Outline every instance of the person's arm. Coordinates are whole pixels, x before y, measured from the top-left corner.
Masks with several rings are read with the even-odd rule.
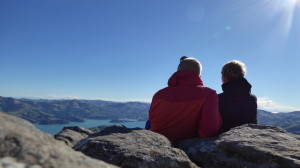
[[[151,128],[151,123],[149,119],[146,121],[145,128],[146,130],[150,130]]]
[[[219,112],[218,105],[218,94],[217,96],[216,92],[213,92],[207,99],[205,103],[201,114],[201,118],[199,124],[198,132],[198,136],[201,138],[214,136],[217,135],[222,124],[222,120]]]
[[[250,95],[253,97],[254,101],[254,107],[255,111],[254,109],[254,114],[252,119],[252,123],[255,124],[257,124],[257,97],[254,95]]]
[[[153,96],[150,106],[149,110],[148,119],[146,122],[145,127],[146,130],[150,130],[151,128],[151,117],[153,108],[154,96]]]

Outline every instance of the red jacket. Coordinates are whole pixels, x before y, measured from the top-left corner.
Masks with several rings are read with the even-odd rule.
[[[192,71],[186,70],[180,70],[172,75],[168,82],[168,87],[165,88],[157,92],[153,97],[149,113],[149,119],[151,124],[151,128],[150,130],[161,134],[165,136],[176,146],[181,140],[199,137],[201,138],[213,136],[217,134],[222,123],[218,108],[218,96],[214,90],[203,86],[203,84],[198,74]]]

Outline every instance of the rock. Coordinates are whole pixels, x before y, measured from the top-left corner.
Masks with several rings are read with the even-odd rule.
[[[179,147],[185,151],[194,163],[205,168],[263,168],[300,168],[300,136],[289,133],[280,128],[276,127],[264,126],[251,124],[247,124],[242,126],[234,128],[229,131],[222,134],[218,137],[205,139],[194,139],[182,141],[179,146]]]
[[[93,132],[87,129],[78,126],[75,126],[71,127],[64,127],[62,131],[55,135],[54,134],[55,139],[62,141],[68,145],[68,146],[72,147],[79,141],[87,137],[93,133]]]
[[[72,126],[70,127],[64,127],[63,130],[68,130],[66,129],[70,130],[77,131],[75,132],[82,133],[88,135],[88,136],[93,134],[94,133],[90,130],[79,126]]]
[[[51,135],[43,133],[38,130],[30,123],[22,119],[17,118],[0,112],[0,168],[75,168],[87,168],[85,167],[93,168],[97,168],[101,167],[106,168],[112,168],[116,166],[108,164],[107,163],[90,158],[80,153],[73,150],[62,143],[54,139]]]
[[[134,130],[143,130],[139,128],[127,128],[126,126],[120,125],[112,125],[114,126],[110,126],[104,127],[104,129],[103,130],[97,133],[91,135],[91,137],[101,136],[108,135],[116,133],[129,133],[133,131]]]
[[[168,139],[161,135],[150,131],[144,130],[140,130],[130,129],[120,125],[116,126],[108,127],[102,131],[78,142],[74,147],[74,149],[82,152],[90,157],[99,159],[104,161],[110,163],[117,165],[121,167],[132,168],[185,168],[198,167],[193,163],[192,163],[185,153],[181,150],[176,148],[171,147],[171,143]]]

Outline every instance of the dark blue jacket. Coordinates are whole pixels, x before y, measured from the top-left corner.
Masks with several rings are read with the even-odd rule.
[[[219,99],[219,110],[222,118],[223,124],[221,128],[220,133],[225,132],[234,127],[249,123],[257,124],[257,98],[251,92],[251,86],[245,78],[236,78],[222,85],[223,93],[218,95]]]

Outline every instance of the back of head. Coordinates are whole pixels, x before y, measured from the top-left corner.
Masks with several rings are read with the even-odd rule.
[[[201,75],[202,70],[202,66],[200,62],[196,59],[191,57],[182,56],[180,60],[180,64],[178,66],[178,71],[181,70],[190,70],[195,72],[199,75]]]
[[[232,60],[234,61],[230,61],[225,64],[222,69],[222,76],[226,77],[229,80],[233,80],[231,79],[237,78],[244,77],[246,73],[246,67],[244,63],[240,61],[236,60]]]

